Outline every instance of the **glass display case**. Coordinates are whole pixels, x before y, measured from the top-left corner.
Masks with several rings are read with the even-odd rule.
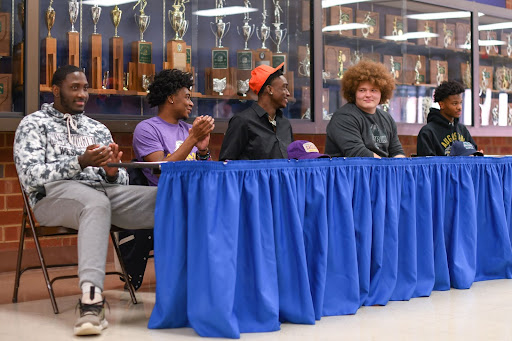
[[[310,40],[310,32],[300,28],[306,24],[309,28],[309,20],[302,21],[304,8],[289,0],[157,0],[111,1],[43,0],[40,4],[41,20],[39,26],[41,45],[41,74],[40,78],[41,102],[52,101],[51,76],[58,66],[72,64],[85,69],[90,85],[90,98],[85,111],[90,114],[100,114],[137,116],[154,115],[157,108],[149,108],[145,99],[147,88],[154,74],[164,69],[176,68],[193,73],[194,79],[193,98],[194,106],[192,116],[208,114],[218,118],[230,118],[234,113],[242,110],[257,98],[248,86],[251,70],[262,63],[275,66],[283,62],[291,96],[285,115],[290,118],[309,118],[310,80],[308,53],[305,48]]]
[[[24,98],[24,40],[25,34],[24,30],[25,6],[25,1],[21,1],[17,3],[13,1],[4,1],[0,3],[0,113],[23,112],[25,107]]]
[[[383,63],[395,79],[396,87],[393,97],[388,103],[383,104],[382,108],[390,113],[396,122],[425,124],[429,108],[433,105],[432,98],[433,89],[444,80],[455,80],[461,82],[466,88],[462,119],[465,124],[472,125],[471,76],[471,12],[458,10],[412,1],[375,2],[369,1],[338,4],[342,1],[323,1],[322,9],[324,20],[322,30],[324,53],[323,65],[322,114],[323,120],[328,120],[336,109],[346,102],[341,96],[341,80],[346,69],[364,59],[368,59]]]

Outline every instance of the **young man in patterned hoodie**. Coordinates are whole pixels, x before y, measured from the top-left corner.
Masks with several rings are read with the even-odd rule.
[[[18,175],[27,194],[36,219],[44,226],[64,225],[78,230],[78,274],[83,295],[79,301],[80,315],[74,327],[74,335],[86,335],[99,334],[108,326],[104,310],[105,300],[102,294],[109,235],[111,224],[128,229],[153,228],[156,187],[138,186],[128,186],[128,175],[124,169],[106,166],[108,162],[116,163],[121,161],[122,153],[112,139],[110,131],[101,123],[85,116],[83,112],[89,96],[87,78],[81,69],[69,65],[57,69],[52,80],[53,104],[42,104],[41,110],[24,117],[16,131],[14,145],[14,159]]]

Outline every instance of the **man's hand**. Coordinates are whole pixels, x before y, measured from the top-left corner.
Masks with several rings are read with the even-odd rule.
[[[110,163],[120,163],[123,152],[119,150],[119,146],[115,143],[111,143],[110,145],[109,143],[109,149],[111,150],[110,155],[110,157],[107,162]],[[109,167],[105,165],[103,167],[106,173],[107,177],[112,178],[113,178],[117,177],[118,173],[118,167]]]
[[[97,167],[102,167],[106,165],[110,158],[112,154],[111,147],[104,147],[106,146],[101,147],[97,144],[87,146],[85,151],[82,155],[78,156],[78,160],[82,170],[90,166]]]
[[[198,143],[202,143],[204,145],[204,141],[207,137],[208,139],[206,146],[207,148],[209,141],[209,134],[213,131],[214,127],[214,119],[210,116],[200,116],[195,119],[192,126],[189,130],[189,136],[195,141],[195,145],[200,149],[206,149],[204,148],[199,148]]]

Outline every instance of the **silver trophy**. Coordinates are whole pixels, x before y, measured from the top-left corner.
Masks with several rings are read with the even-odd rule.
[[[229,30],[230,26],[230,22],[224,23],[221,15],[216,17],[216,23],[210,22],[211,29],[216,38],[216,47],[219,48],[223,47],[222,44],[222,39]],[[216,8],[223,8],[224,2],[224,0],[216,0]]]
[[[280,17],[280,15],[282,11],[282,9],[279,3],[279,0],[273,0],[274,4],[274,13],[275,21],[273,24],[275,28],[274,32],[275,34],[275,39],[271,36],[272,41],[276,44],[276,53],[281,53],[280,46],[281,43],[284,39],[287,33],[287,29],[281,29],[280,27],[282,23]]]
[[[97,24],[99,20],[101,13],[102,9],[97,4],[92,7],[91,8],[91,15],[94,25],[94,29],[93,34],[97,34]]]
[[[174,40],[183,40],[183,36],[184,36],[188,28],[188,22],[185,18],[185,5],[183,5],[191,0],[174,0],[174,4],[172,5],[173,9],[168,11],[168,15],[171,26],[176,33]]]
[[[218,92],[221,97],[223,94],[223,92],[226,88],[227,83],[226,82],[226,77],[225,77],[221,79],[217,78],[213,78],[213,90],[214,92]]]
[[[306,55],[303,60],[299,62],[299,67],[298,69],[299,75],[303,76],[310,77],[310,51],[309,46],[310,45],[306,44]]]
[[[254,33],[255,26],[253,23],[252,27],[249,23],[251,19],[249,16],[249,12],[245,12],[244,14],[244,18],[243,20],[244,24],[241,28],[241,34],[238,26],[237,30],[239,34],[243,36],[245,44],[244,45],[244,50],[249,50],[248,45],[248,41],[252,36]],[[244,4],[247,10],[250,8],[250,1],[248,0],[244,0]]]
[[[261,48],[266,50],[266,40],[269,38],[270,34],[270,28],[266,25],[266,21],[267,13],[265,7],[265,2],[263,2],[263,7],[262,16],[263,18],[261,26],[256,32],[258,39],[262,40],[262,44]]]
[[[135,14],[135,21],[139,29],[140,33],[140,42],[144,42],[143,34],[149,25],[150,21],[150,16],[145,14],[144,12],[144,8],[145,8],[147,4],[147,0],[140,0],[134,5],[133,9],[134,9],[140,4],[139,14]]]
[[[69,19],[72,26],[70,32],[77,32],[74,27],[74,23],[75,23],[78,17],[79,11],[79,5],[77,1],[78,0],[72,0],[68,2],[68,7]]]
[[[246,94],[249,90],[249,79],[245,79],[247,80],[238,80],[237,83],[237,92],[243,96],[244,97],[248,96]]]

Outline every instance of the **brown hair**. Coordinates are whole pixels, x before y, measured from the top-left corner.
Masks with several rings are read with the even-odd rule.
[[[382,104],[392,97],[393,90],[395,89],[395,84],[394,79],[390,73],[383,64],[374,62],[369,60],[363,60],[351,67],[344,73],[342,81],[342,93],[344,98],[351,103],[355,103],[356,93],[357,89],[361,83],[367,81],[376,86],[380,89],[381,95],[380,104]]]

